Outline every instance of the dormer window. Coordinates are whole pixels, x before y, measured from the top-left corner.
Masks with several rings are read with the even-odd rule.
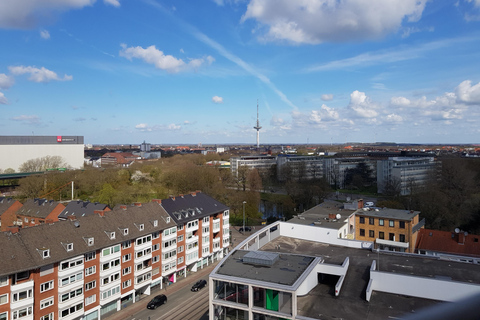
[[[85,237],[83,238],[85,242],[86,242],[88,246],[93,246],[94,244],[94,238],[92,237]]]
[[[158,220],[154,220],[153,222],[153,226],[156,227],[158,226]]]
[[[139,231],[143,231],[144,229],[144,224],[139,224],[138,227]]]
[[[125,236],[128,235],[129,231],[129,229],[127,228],[120,228],[120,230],[121,230],[123,235]]]
[[[167,217],[166,219],[166,223],[170,223],[170,217]]]
[[[115,239],[115,232],[109,232],[105,231],[105,232],[110,239],[111,240]]]
[[[46,248],[41,248],[43,249],[37,249],[38,253],[39,252],[43,259],[49,258],[50,256],[50,250]]]
[[[66,252],[73,251],[73,243],[69,243],[66,245],[66,249],[68,251]]]

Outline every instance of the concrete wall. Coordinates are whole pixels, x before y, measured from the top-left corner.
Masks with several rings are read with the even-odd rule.
[[[338,239],[338,230],[325,228],[316,226],[302,225],[285,222],[279,222],[280,234],[282,236],[295,238],[310,241],[319,242],[348,247],[352,248],[365,249],[371,249],[373,246],[373,242],[353,240],[343,239]]]
[[[472,295],[480,293],[480,285],[464,283],[454,281],[429,278],[391,273],[376,271],[376,267],[372,264],[370,275],[371,282],[367,289],[367,301],[370,297],[371,291],[378,291],[429,299],[452,302],[466,298]],[[369,295],[369,288],[371,290]]]
[[[0,159],[0,169],[13,168],[17,173],[20,166],[26,161],[47,156],[61,156],[68,166],[76,169],[83,168],[84,158],[84,144],[65,144],[51,145],[29,144],[27,145],[0,145],[0,154],[3,155]]]

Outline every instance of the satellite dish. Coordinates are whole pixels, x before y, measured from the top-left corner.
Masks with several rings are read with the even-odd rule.
[[[460,232],[460,229],[459,228],[455,228],[455,233],[459,234],[458,233]]]
[[[77,229],[80,225],[79,221],[74,221],[74,225]]]
[[[346,197],[346,200],[347,202],[351,200],[351,198],[350,197]]]
[[[465,231],[464,234],[466,237],[468,234],[468,232]]]
[[[336,217],[336,219],[339,219],[337,220],[341,219],[341,214],[337,214]]]

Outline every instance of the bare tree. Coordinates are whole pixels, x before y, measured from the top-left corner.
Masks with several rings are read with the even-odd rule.
[[[33,172],[44,171],[48,169],[65,168],[67,165],[61,156],[46,156],[39,158],[31,159],[27,161],[20,165],[19,170],[21,172]]]

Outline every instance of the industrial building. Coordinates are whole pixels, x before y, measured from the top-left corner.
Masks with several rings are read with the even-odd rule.
[[[70,167],[76,169],[83,168],[84,158],[84,136],[0,136],[0,153],[2,156],[0,159],[0,169],[5,170],[9,168],[18,171],[20,166],[27,161],[48,156],[57,156],[61,157],[66,167]]]

